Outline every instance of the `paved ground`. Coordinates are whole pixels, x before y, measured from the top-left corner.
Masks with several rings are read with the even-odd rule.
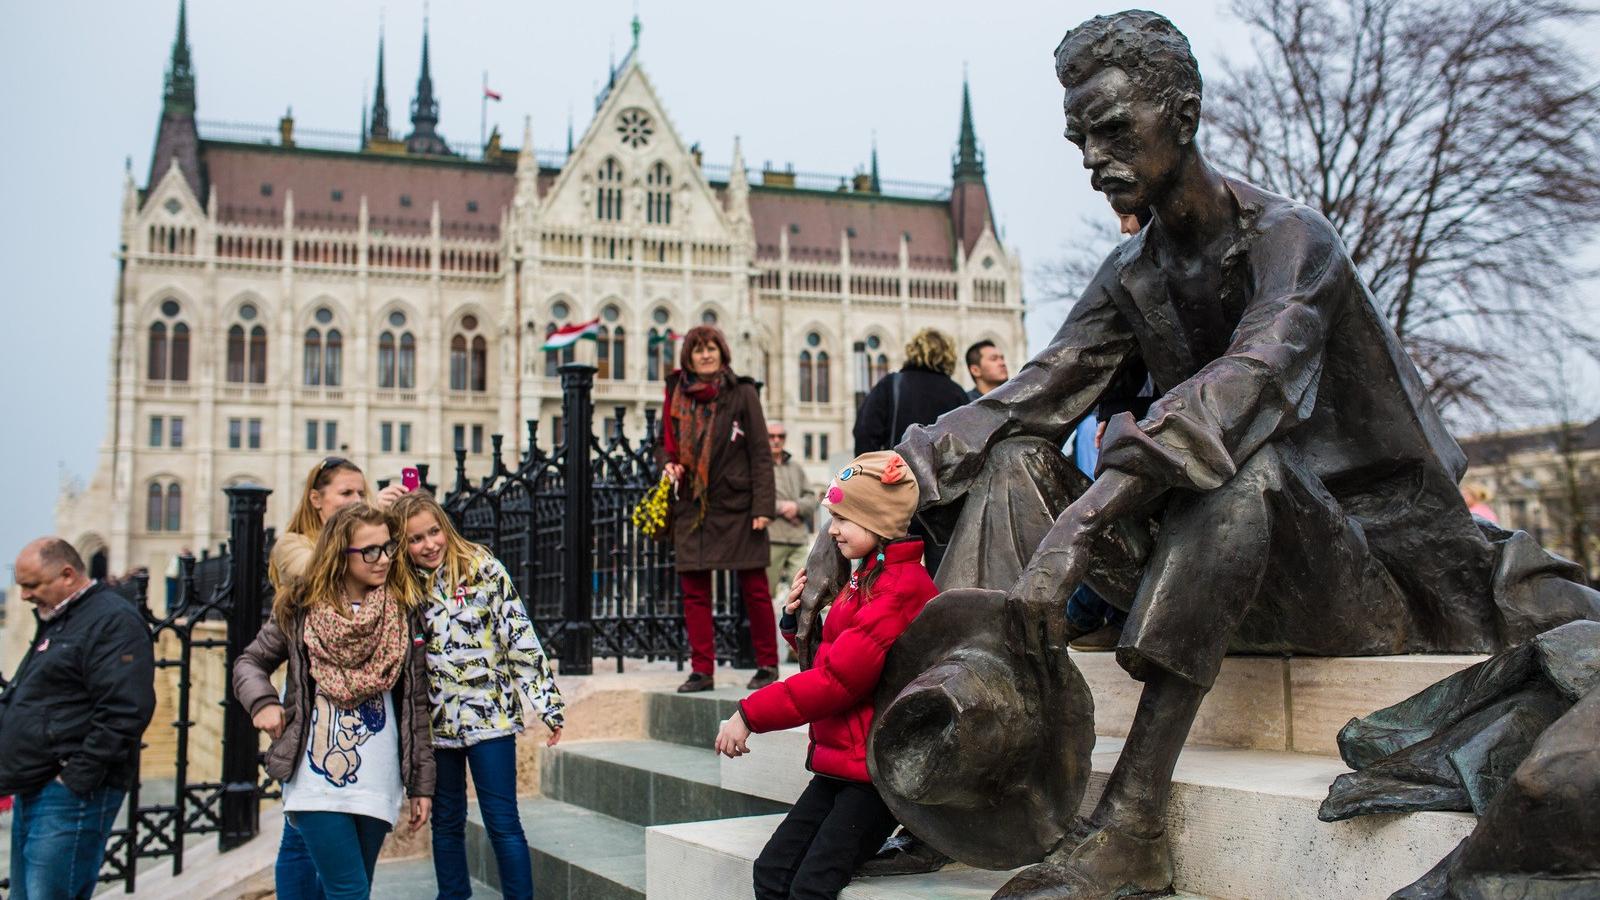
[[[380,862],[375,873],[372,894],[373,900],[431,900],[438,895],[432,860],[427,857]],[[500,892],[474,881],[472,894],[474,898],[486,898],[496,900],[501,897]]]

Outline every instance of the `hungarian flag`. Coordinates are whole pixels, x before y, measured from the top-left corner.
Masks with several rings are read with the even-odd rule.
[[[662,333],[649,336],[648,343],[651,347],[663,343],[677,340],[679,336],[672,329],[667,329]]]
[[[563,326],[557,329],[548,335],[542,349],[547,351],[564,349],[574,344],[580,339],[597,340],[601,320],[597,318],[591,321]]]
[[[486,98],[490,100],[498,101],[502,101],[502,95],[498,92],[484,86],[483,91]]]

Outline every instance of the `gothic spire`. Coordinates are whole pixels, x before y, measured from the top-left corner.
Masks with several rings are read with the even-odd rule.
[[[957,182],[976,180],[981,182],[985,176],[982,155],[978,148],[973,124],[969,89],[967,80],[964,75],[962,94],[962,113],[957,155],[954,164],[953,178]]]
[[[434,97],[430,65],[429,42],[429,23],[425,15],[420,75],[417,84],[417,92],[412,104],[411,118],[413,129],[406,139],[406,150],[411,153],[439,155],[451,155],[452,151],[436,130],[439,119],[438,103]]]
[[[389,126],[389,113],[386,96],[385,75],[385,38],[383,25],[380,23],[380,35],[377,58],[377,76],[371,118],[370,130],[367,134],[367,139],[386,140],[390,139]]]
[[[176,32],[164,81],[162,117],[158,129],[147,185],[153,188],[175,163],[183,174],[197,200],[203,199],[205,179],[199,152],[199,138],[195,119],[196,93],[191,51],[187,35],[186,1],[180,0]]]
[[[186,0],[180,0],[177,27],[168,68],[165,77],[164,112],[193,115],[196,106],[195,91],[195,82],[192,66],[191,51],[187,37],[186,16]]]
[[[871,150],[870,173],[870,177],[869,188],[873,194],[881,194],[881,186],[879,172],[878,156],[875,133],[874,133]]]

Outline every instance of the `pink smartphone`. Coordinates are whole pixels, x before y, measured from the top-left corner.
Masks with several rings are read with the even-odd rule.
[[[415,491],[421,485],[419,472],[417,468],[413,467],[404,467],[402,470],[402,486],[409,492]]]

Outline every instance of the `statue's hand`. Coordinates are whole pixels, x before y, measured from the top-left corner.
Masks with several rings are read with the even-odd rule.
[[[795,640],[802,667],[808,669],[821,638],[820,613],[836,597],[848,578],[849,564],[828,534],[824,532],[819,534],[805,565],[806,578],[799,605]]]
[[[1039,547],[1008,595],[1008,612],[1014,632],[1028,644],[1064,644],[1072,638],[1066,612],[1067,601],[1086,576],[1090,560],[1090,543],[1095,533],[1075,504],[1062,513]]]

